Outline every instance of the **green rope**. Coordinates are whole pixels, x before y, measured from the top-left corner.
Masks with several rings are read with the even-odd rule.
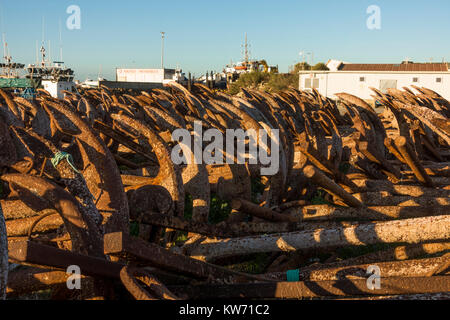
[[[57,152],[51,160],[52,165],[56,168],[56,167],[62,160],[66,159],[68,163],[75,172],[80,173],[75,167],[73,163],[73,159],[71,154],[64,152]]]

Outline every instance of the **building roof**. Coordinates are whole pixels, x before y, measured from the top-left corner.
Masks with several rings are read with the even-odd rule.
[[[367,71],[406,72],[448,72],[449,70],[447,63],[403,63],[401,64],[341,64],[338,69],[340,71]]]

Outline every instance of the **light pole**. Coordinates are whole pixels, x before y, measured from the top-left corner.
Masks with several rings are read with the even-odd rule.
[[[301,51],[299,53],[300,58],[301,57],[303,61],[302,62],[302,71],[304,70],[305,58],[304,53],[305,52]]]
[[[306,55],[310,57],[311,57],[311,52],[307,52]],[[309,63],[311,63],[310,59],[307,58],[307,62],[309,59]]]
[[[162,47],[161,48],[161,68],[164,69],[164,46],[165,32],[161,32]]]

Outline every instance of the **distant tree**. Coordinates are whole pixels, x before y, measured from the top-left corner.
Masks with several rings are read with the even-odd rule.
[[[311,66],[306,62],[300,62],[295,65],[293,70],[292,73],[296,74],[300,71],[307,70],[311,70]]]
[[[312,67],[312,70],[317,70],[328,71],[329,69],[326,65],[325,63],[319,62],[321,63],[317,63],[316,65]]]
[[[265,87],[266,90],[272,92],[276,92],[286,90],[290,87],[298,87],[298,78],[299,78],[298,74],[273,74],[270,78]]]
[[[236,82],[232,83],[229,89],[229,93],[233,95],[239,93],[241,88],[250,88],[254,89],[256,88],[267,91],[272,92],[276,92],[286,90],[291,86],[296,87],[298,86],[298,74],[292,74],[266,73],[258,71],[242,74]]]
[[[242,74],[237,81],[232,84],[231,85],[229,90],[230,94],[237,94],[240,90],[240,88],[256,88],[261,84],[264,82],[268,81],[270,77],[270,74],[259,71],[252,71],[254,72],[246,73]]]

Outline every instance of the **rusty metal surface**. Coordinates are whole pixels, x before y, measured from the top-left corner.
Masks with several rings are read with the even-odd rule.
[[[379,115],[367,101],[345,93],[338,94],[338,102],[324,97],[315,89],[309,92],[291,88],[281,92],[264,92],[254,89],[242,89],[240,95],[232,96],[199,84],[191,84],[188,89],[175,82],[164,88],[140,92],[102,88],[81,90],[77,94],[67,92],[64,100],[52,98],[45,90],[39,89],[39,98],[29,101],[0,90],[0,184],[0,203],[7,226],[0,243],[0,297],[5,286],[5,235],[14,251],[9,255],[22,259],[20,263],[62,268],[70,261],[80,262],[87,270],[86,288],[80,298],[104,298],[113,296],[103,277],[121,278],[119,266],[136,261],[159,268],[137,279],[130,270],[124,269],[124,283],[137,298],[164,298],[164,291],[153,292],[150,287],[163,288],[163,284],[155,278],[172,281],[184,274],[199,281],[268,281],[260,276],[237,273],[216,265],[192,259],[191,255],[205,260],[205,249],[217,257],[228,251],[234,258],[219,263],[232,263],[233,259],[245,259],[258,252],[280,252],[291,264],[295,260],[287,255],[298,247],[307,252],[327,252],[337,244],[342,245],[405,241],[417,246],[428,240],[442,244],[424,251],[408,249],[402,256],[388,251],[350,259],[334,269],[328,263],[314,276],[316,280],[328,279],[338,272],[366,267],[362,261],[382,262],[385,274],[411,277],[425,270],[439,276],[449,267],[445,262],[428,271],[434,260],[408,261],[398,265],[381,259],[406,260],[418,253],[445,252],[449,237],[445,229],[450,201],[449,102],[433,91],[422,87],[391,89],[384,93],[371,87],[375,97],[385,108]],[[203,130],[216,129],[223,133],[228,129],[279,129],[279,171],[273,176],[261,176],[262,164],[251,163],[215,165],[200,164],[174,165],[170,155],[176,144],[170,134],[177,129],[187,129],[192,136],[197,121],[201,121]],[[55,288],[54,298],[66,296],[58,287],[59,275],[51,274],[39,284],[30,278],[37,270],[23,269],[25,291],[48,287]],[[228,206],[232,212],[219,223],[213,223],[218,200],[221,207]],[[281,284],[277,297],[294,296],[298,287]],[[128,237],[130,225],[140,231],[140,240]],[[301,288],[303,296],[319,296],[320,292],[311,292]],[[258,287],[248,282],[245,287],[250,295]],[[13,295],[21,291],[15,273]],[[223,160],[235,159],[235,155],[223,151]],[[95,272],[89,262],[98,269],[113,268],[113,275],[104,270]],[[208,144],[192,139],[197,148],[205,148]],[[38,253],[55,255],[46,261]],[[271,144],[258,145],[271,153]],[[60,215],[45,215],[49,208]],[[37,243],[23,243],[27,237]],[[189,233],[183,238],[176,230]],[[344,292],[330,290],[340,297]],[[391,290],[385,295],[400,295]],[[159,277],[169,271],[170,277]],[[350,276],[363,275],[355,271]]]
[[[17,157],[16,150],[9,133],[8,127],[4,122],[0,116],[0,144],[2,147],[0,150],[0,166],[5,166],[12,165],[13,163],[17,161]]]
[[[20,193],[27,197],[31,198],[36,197],[40,199],[48,201],[60,214],[68,231],[71,235],[72,242],[75,250],[79,252],[87,253],[88,252],[94,255],[100,256],[102,255],[100,242],[99,231],[94,222],[87,216],[80,212],[76,199],[66,191],[60,187],[42,178],[16,174],[2,175],[3,180],[9,182]]]
[[[15,237],[29,235],[29,232],[32,231],[42,233],[48,232],[57,229],[64,224],[63,220],[60,216],[56,214],[42,219],[42,222],[40,222],[35,225],[34,224],[40,217],[34,218],[36,217],[30,218],[18,219],[6,221],[6,229],[8,237]]]
[[[8,251],[7,232],[4,219],[3,212],[0,206],[0,300],[5,299],[6,291],[6,286],[8,278],[8,271],[9,267],[8,262]]]
[[[122,282],[126,288],[133,296],[137,300],[178,300],[178,298],[165,287],[161,282],[148,272],[144,270],[126,266],[121,269],[120,277]],[[143,287],[140,283],[144,284],[148,288],[149,292],[145,289]]]
[[[351,279],[331,281],[318,281],[263,283],[242,284],[228,285],[202,285],[186,287],[174,286],[168,288],[176,294],[197,300],[214,298],[215,299],[296,299],[320,297],[339,297],[352,296],[417,294],[446,292],[450,290],[450,276],[441,276],[437,277],[421,277],[399,278],[381,278],[381,288],[372,290],[368,289],[366,279]]]
[[[48,267],[52,267],[65,270],[71,265],[75,265],[79,266],[83,275],[113,278],[119,278],[123,264],[108,261],[104,259],[89,256],[64,250],[30,241],[20,241],[16,242],[10,242],[8,246],[9,250],[9,259],[17,263],[20,262]]]
[[[303,223],[278,222],[274,223],[268,222],[252,222],[232,223],[222,222],[214,225],[188,220],[182,218],[169,216],[164,214],[152,213],[148,213],[138,216],[130,216],[135,220],[140,221],[141,223],[174,229],[214,237],[228,238],[229,237],[237,237],[247,235],[269,233],[276,233],[292,231],[302,229],[311,225]]]
[[[384,278],[393,277],[425,277],[439,274],[438,271],[441,271],[441,275],[446,275],[446,264],[450,259],[444,256],[443,257],[400,261],[379,261],[383,257],[378,257],[371,262],[369,257],[364,258],[368,261],[364,264],[358,264],[356,259],[350,259],[334,263],[322,264],[318,264],[299,269],[299,281],[344,280],[348,278],[356,279],[359,278],[363,279],[367,277],[367,270],[371,265],[375,265],[380,269],[380,273]],[[269,277],[281,281],[287,281],[287,277],[286,273],[274,273],[272,274],[265,274]]]
[[[238,210],[242,212],[247,213],[260,218],[264,219],[268,221],[285,222],[289,222],[294,223],[300,220],[289,215],[285,215],[277,213],[270,209],[265,207],[261,207],[243,199],[236,199],[232,201],[231,205],[233,209]]]
[[[436,242],[443,239],[450,240],[450,215],[389,221],[366,223],[360,223],[348,226],[335,226],[302,231],[279,234],[261,235],[227,239],[218,239],[212,238],[202,239],[196,243],[190,245],[190,254],[198,259],[211,260],[253,253],[274,252],[288,252],[315,248],[322,249],[351,246],[363,246],[383,243],[388,244],[403,243],[414,244],[426,242]]]
[[[226,279],[237,276],[252,279],[264,279],[259,277],[232,271],[225,268],[187,257],[179,254],[173,253],[163,248],[151,243],[149,243],[137,238],[133,238],[121,233],[105,234],[104,241],[104,246],[105,254],[114,255],[130,256],[142,261],[146,262],[152,266],[173,272],[175,272],[196,278],[202,279],[206,279],[211,276],[218,279]]]
[[[15,270],[9,273],[8,284],[6,291],[8,298],[13,298],[22,295],[43,290],[57,288],[66,288],[69,275],[65,271],[53,270],[49,270],[32,267],[22,267],[21,269]],[[86,277],[81,276],[81,282]]]
[[[70,110],[58,104],[55,103],[50,106],[68,118],[78,129],[76,140],[78,146],[85,165],[83,173],[91,193],[96,199],[96,205],[98,210],[104,217],[103,223],[106,230],[114,231],[121,230],[126,232],[128,224],[128,205],[125,193],[122,184],[119,171],[112,155],[103,142],[89,126],[86,122],[79,118],[77,114]]]

